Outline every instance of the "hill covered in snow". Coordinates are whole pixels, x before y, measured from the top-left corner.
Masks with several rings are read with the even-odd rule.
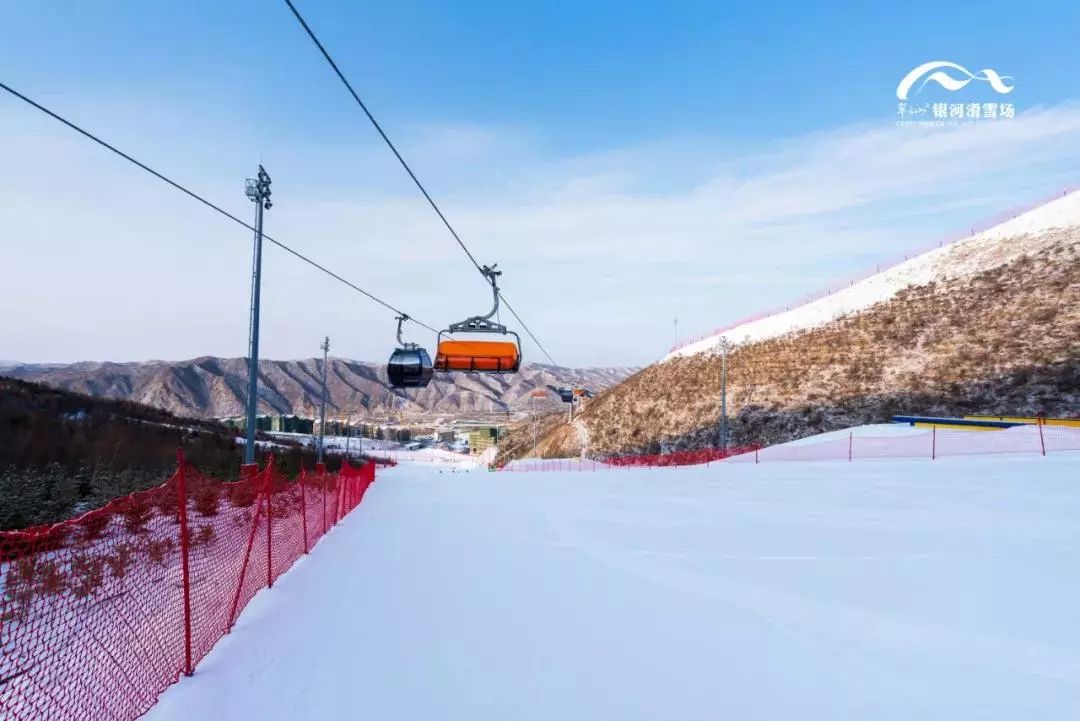
[[[894,413],[1080,414],[1080,193],[1072,193],[975,235],[918,256],[832,294],[781,313],[745,323],[677,350],[593,400],[580,416],[588,433],[562,433],[556,454],[574,453],[574,438],[588,437],[590,454],[634,452],[715,444],[720,412],[720,360],[716,350],[721,335],[734,345],[728,360],[728,409],[732,443],[772,443],[849,425],[884,421]]]
[[[888,269],[852,283],[850,287],[841,289],[796,307],[738,324],[673,350],[664,359],[713,352],[722,337],[733,344],[764,340],[794,332],[818,327],[892,298],[905,289],[937,282],[946,282],[976,275],[984,271],[999,267],[1026,255],[1038,255],[1060,243],[1060,231],[1080,225],[1080,191],[1067,194],[984,231],[918,255]]]

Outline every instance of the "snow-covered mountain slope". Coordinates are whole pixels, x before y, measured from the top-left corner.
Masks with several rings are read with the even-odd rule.
[[[1080,226],[1080,191],[1075,191],[984,231],[924,253],[826,296],[791,309],[732,327],[672,351],[663,360],[714,351],[721,337],[734,344],[763,340],[780,336],[790,332],[818,327],[843,316],[860,311],[893,297],[903,289],[932,282],[959,279],[1006,264],[1024,255],[1037,254],[1059,241],[1060,230]]]

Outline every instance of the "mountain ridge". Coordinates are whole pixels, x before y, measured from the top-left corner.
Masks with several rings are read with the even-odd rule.
[[[359,418],[392,415],[419,416],[433,414],[450,416],[479,412],[508,412],[521,414],[531,410],[554,410],[562,404],[552,391],[543,399],[531,400],[530,392],[573,383],[600,392],[629,376],[635,369],[618,367],[570,369],[526,362],[517,374],[496,375],[438,374],[428,388],[408,391],[390,390],[384,364],[330,357],[327,369],[328,413],[352,412]],[[183,415],[206,418],[243,416],[247,394],[248,359],[201,356],[181,361],[83,361],[67,364],[17,364],[3,369],[3,375],[105,398],[132,400]],[[322,358],[291,360],[264,359],[259,362],[259,412],[263,414],[313,415],[321,398]]]

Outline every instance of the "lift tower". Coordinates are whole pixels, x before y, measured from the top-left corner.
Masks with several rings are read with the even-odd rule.
[[[246,179],[246,196],[256,204],[252,281],[249,327],[249,351],[248,355],[249,371],[246,416],[245,464],[255,464],[255,445],[257,402],[259,345],[259,326],[263,229],[263,212],[272,208],[270,187],[271,178],[260,163],[256,179]]]

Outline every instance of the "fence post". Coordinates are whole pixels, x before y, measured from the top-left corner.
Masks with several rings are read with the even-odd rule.
[[[337,481],[336,506],[335,521],[335,526],[342,519],[343,513],[344,500],[346,480],[341,478],[339,473]]]
[[[185,459],[182,450],[177,449],[177,497],[180,528],[180,539],[182,563],[182,574],[184,621],[184,662],[183,673],[187,676],[192,676],[192,645],[191,622],[190,580],[189,563],[189,532],[187,514],[187,497]]]
[[[1043,428],[1045,419],[1040,416],[1037,423],[1039,431],[1040,443],[1041,451],[1041,455],[1045,457],[1046,453],[1044,434]]]
[[[853,432],[849,430],[849,440],[848,459],[850,463],[853,459]]]
[[[754,449],[755,464],[759,464],[759,452],[760,446],[759,444],[755,444]]]
[[[936,424],[932,428],[932,438],[931,459],[934,460],[936,459]]]
[[[267,532],[266,530],[267,544],[267,587],[271,589],[273,580],[272,573],[272,509],[271,500],[272,488],[271,479],[273,458],[271,456],[264,471],[265,476],[264,485],[266,498]]]
[[[317,473],[320,479],[322,501],[323,535],[325,535],[327,531],[327,522],[326,493],[327,495],[326,481],[325,464],[317,463],[315,467]]]
[[[299,476],[299,482],[301,490],[302,531],[303,535],[304,553],[305,555],[309,553],[308,535],[306,517],[306,488],[305,479],[306,473],[301,464]]]
[[[252,524],[252,526],[237,586],[229,616],[228,630],[231,629],[234,624],[239,600],[248,566],[257,528],[258,521],[262,511],[262,499],[260,494],[258,503]]]
[[[339,520],[347,511],[349,491],[350,486],[348,477],[339,470],[338,476],[340,489],[339,490]]]
[[[329,521],[329,527],[333,527],[337,522],[337,507],[340,490],[340,478],[334,476],[334,497],[331,501]],[[327,474],[328,476],[333,474]]]

